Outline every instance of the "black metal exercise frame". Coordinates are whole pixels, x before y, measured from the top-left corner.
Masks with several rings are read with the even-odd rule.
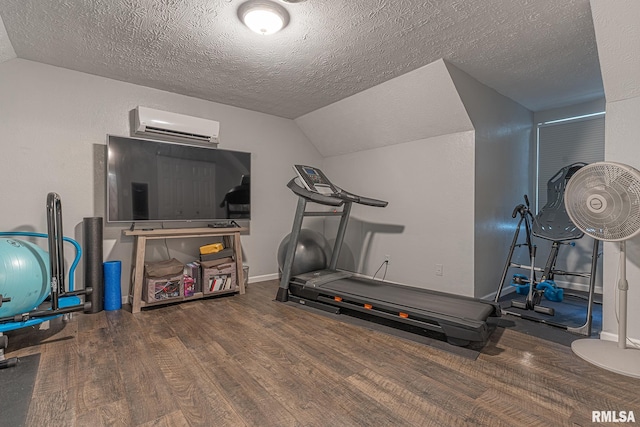
[[[554,314],[553,309],[539,305],[542,292],[534,290],[537,282],[535,272],[542,272],[541,281],[554,279],[554,275],[582,277],[589,278],[588,304],[585,321],[581,326],[573,327],[546,319],[542,319],[504,308],[501,308],[503,314],[509,314],[530,320],[563,328],[570,332],[590,337],[592,329],[592,320],[595,283],[599,245],[599,241],[594,239],[592,255],[591,269],[589,273],[571,272],[555,269],[555,265],[559,250],[559,246],[567,243],[557,240],[546,239],[552,241],[552,247],[544,268],[535,267],[536,246],[532,242],[532,229],[531,222],[533,218],[529,206],[529,200],[525,194],[525,204],[516,205],[511,217],[515,218],[519,213],[520,217],[517,225],[500,281],[494,300],[496,304],[500,298],[510,268],[518,268],[528,270],[532,273],[529,282],[529,292],[526,301],[511,305],[517,308],[534,311],[550,315]],[[524,265],[512,262],[515,248],[528,246],[530,265]],[[523,222],[525,230],[526,238],[525,243],[517,243]]]

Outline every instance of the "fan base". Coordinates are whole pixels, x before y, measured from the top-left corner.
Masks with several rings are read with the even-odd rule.
[[[623,375],[636,378],[640,378],[640,350],[632,348],[623,349],[618,347],[618,343],[613,341],[608,341],[596,339],[581,339],[573,342],[571,347],[573,352],[578,356],[586,361],[604,369]]]

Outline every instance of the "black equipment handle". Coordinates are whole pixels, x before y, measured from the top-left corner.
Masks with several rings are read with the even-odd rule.
[[[295,177],[288,182],[287,186],[296,194],[316,203],[332,206],[339,206],[347,202],[347,203],[351,202],[374,207],[386,207],[388,202],[376,199],[356,195],[338,188],[338,192],[331,195],[325,195],[312,191],[306,189],[295,182]]]
[[[341,189],[340,188],[337,196],[347,201],[353,202],[364,205],[375,207],[386,207],[389,202],[381,200],[360,196],[353,194]]]
[[[50,192],[47,196],[47,222],[49,239],[48,240],[49,255],[51,272],[50,282],[51,290],[51,307],[53,311],[58,310],[58,297],[65,291],[64,276],[63,234],[62,223],[61,198],[56,192]]]
[[[512,213],[512,218],[516,218],[516,217],[519,212],[522,216],[523,215],[525,207],[523,204],[518,204],[514,209]]]
[[[345,201],[341,199],[334,196],[329,196],[310,191],[302,187],[296,183],[295,178],[288,181],[287,187],[291,189],[297,195],[317,203],[325,205],[334,206],[341,206]]]
[[[387,203],[389,202],[365,197],[360,197],[358,203],[361,204],[369,206],[378,207],[385,207],[389,204]]]
[[[531,214],[530,209],[530,204],[528,196],[525,194],[524,196],[525,204],[520,204],[515,207],[512,213],[512,218],[516,218],[516,217],[518,213],[523,217],[528,214],[531,218],[533,218],[533,214]]]

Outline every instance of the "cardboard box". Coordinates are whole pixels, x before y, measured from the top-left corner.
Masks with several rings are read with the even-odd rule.
[[[172,275],[161,277],[145,277],[145,285],[143,295],[144,300],[149,303],[181,298],[183,295],[183,274],[178,275]]]
[[[170,275],[174,275],[183,274],[184,266],[181,262],[174,258],[168,260],[152,262],[145,262],[145,277],[165,277]]]
[[[202,285],[204,294],[210,294],[222,291],[234,290],[238,288],[236,277],[236,263],[231,259],[227,258],[227,262],[215,265],[203,266],[203,275]]]

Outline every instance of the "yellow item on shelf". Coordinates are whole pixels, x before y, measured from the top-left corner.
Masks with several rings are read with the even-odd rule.
[[[203,255],[220,252],[220,251],[224,249],[224,247],[222,243],[215,243],[206,245],[200,247],[200,254]]]

